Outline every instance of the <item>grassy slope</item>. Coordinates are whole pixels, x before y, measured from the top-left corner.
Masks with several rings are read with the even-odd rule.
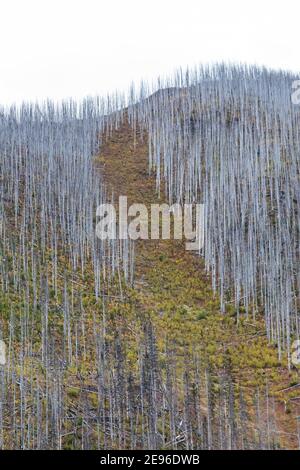
[[[219,300],[212,292],[210,279],[204,270],[203,264],[198,257],[185,251],[182,242],[172,241],[137,241],[135,289],[128,290],[127,295],[131,298],[129,318],[124,318],[132,331],[138,334],[138,328],[135,321],[136,310],[150,316],[155,327],[159,347],[163,350],[166,338],[174,339],[182,352],[196,350],[201,352],[201,357],[215,367],[222,367],[226,363],[230,363],[237,383],[243,388],[247,402],[251,402],[257,386],[268,383],[270,393],[276,397],[277,416],[280,420],[277,424],[281,434],[281,446],[294,448],[297,444],[295,420],[290,417],[297,413],[297,400],[290,400],[298,395],[297,389],[286,392],[280,391],[299,381],[299,373],[295,371],[287,372],[285,358],[281,364],[278,360],[276,348],[267,343],[263,321],[240,317],[237,323],[234,308],[229,307],[226,316],[222,315],[219,310]],[[155,191],[155,177],[148,175],[147,142],[140,139],[137,132],[137,141],[135,146],[133,132],[127,125],[123,125],[103,145],[97,163],[102,169],[106,181],[116,200],[119,195],[127,195],[129,203],[143,203],[148,205],[152,202],[163,202],[163,198],[159,199]],[[110,308],[118,309],[118,301],[111,303]],[[184,367],[183,358],[182,363],[180,367]]]

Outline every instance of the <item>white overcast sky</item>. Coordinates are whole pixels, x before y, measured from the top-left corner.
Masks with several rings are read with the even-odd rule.
[[[0,104],[7,104],[50,97],[56,100],[71,96],[79,98],[88,94],[92,95],[127,89],[131,81],[139,82],[141,78],[150,79],[170,73],[179,66],[225,61],[263,64],[273,68],[280,68],[300,71],[300,0],[294,0],[85,0],[0,0]]]

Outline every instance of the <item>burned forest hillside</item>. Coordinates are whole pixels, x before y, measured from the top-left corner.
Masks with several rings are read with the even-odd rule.
[[[80,103],[70,100],[62,103],[26,104],[0,111],[0,338],[5,345],[6,362],[0,365],[0,449],[295,449],[300,447],[300,377],[293,344],[299,339],[300,109],[291,103],[292,74],[251,67],[218,66],[177,73],[169,80],[159,80],[154,88],[143,82],[138,90],[132,87],[128,95],[88,98]],[[101,239],[96,236],[97,206],[106,203],[117,204],[119,196],[127,196],[129,204],[204,204],[204,246],[197,251],[187,251],[183,239]]]

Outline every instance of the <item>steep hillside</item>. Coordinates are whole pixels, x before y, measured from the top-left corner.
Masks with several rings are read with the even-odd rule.
[[[299,241],[300,111],[290,106],[290,74],[253,68],[215,66],[183,75],[181,70],[165,83],[166,87],[151,95],[147,86],[131,93],[125,108],[124,95],[61,103],[30,104],[2,112],[0,131],[0,339],[6,346],[6,360],[0,366],[0,449],[232,449],[299,448],[300,383],[299,370],[291,359],[293,341],[299,337]],[[186,250],[183,240],[101,240],[97,235],[97,208],[101,203],[118,202],[119,195],[128,196],[128,204],[179,201],[204,202],[207,213],[205,224],[206,242],[201,256]]]
[[[2,263],[0,304],[2,337],[7,345],[7,364],[1,368],[1,400],[0,414],[1,444],[3,448],[107,449],[114,448],[196,448],[294,448],[298,446],[296,422],[298,397],[299,374],[295,369],[288,373],[285,357],[279,362],[276,347],[268,344],[262,319],[250,320],[241,312],[238,318],[234,307],[230,303],[225,314],[221,314],[219,298],[213,294],[210,277],[205,273],[203,263],[197,255],[186,252],[182,243],[174,240],[137,241],[135,249],[135,272],[133,285],[126,283],[118,260],[128,254],[125,248],[108,246],[104,252],[100,288],[94,282],[95,261],[87,255],[84,270],[79,266],[75,267],[64,245],[42,245],[43,237],[32,244],[20,219],[15,217],[11,200],[6,200],[6,230],[3,234],[1,247]],[[115,201],[118,195],[128,195],[129,202],[142,202],[148,205],[159,200],[155,190],[155,178],[148,175],[147,136],[142,141],[138,130],[136,138],[129,124],[124,124],[102,143],[101,152],[94,160],[94,168],[102,173],[109,192],[113,192]],[[24,193],[23,187],[18,196],[23,205]],[[22,226],[23,246],[18,229]]]

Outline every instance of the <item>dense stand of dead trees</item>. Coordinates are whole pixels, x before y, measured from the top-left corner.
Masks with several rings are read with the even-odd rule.
[[[290,75],[253,69],[219,67],[210,70],[202,69],[184,76],[177,74],[162,90],[147,98],[150,91],[144,83],[137,94],[132,90],[128,104],[122,95],[105,99],[87,99],[80,104],[70,101],[57,106],[50,102],[2,110],[0,116],[0,332],[7,345],[7,364],[0,369],[0,448],[83,448],[172,448],[199,449],[274,448],[279,446],[275,405],[265,388],[254,396],[255,417],[249,415],[249,405],[245,402],[242,384],[235,383],[230,367],[217,371],[196,354],[179,352],[178,344],[166,344],[164,353],[158,351],[154,328],[149,319],[141,318],[141,330],[134,345],[127,332],[107,316],[110,296],[123,295],[122,286],[134,279],[134,256],[132,243],[115,240],[102,242],[95,237],[96,206],[110,200],[100,175],[93,167],[93,158],[105,138],[125,119],[149,134],[149,167],[157,170],[157,187],[165,179],[169,200],[205,201],[207,214],[204,257],[224,304],[228,290],[233,289],[237,309],[242,301],[248,313],[262,307],[265,313],[268,338],[277,342],[279,351],[289,347],[292,336],[298,336],[299,250],[299,113],[290,103]],[[129,360],[128,348],[137,356]]]
[[[285,349],[290,357],[291,338],[299,339],[299,288],[300,166],[300,107],[293,104],[291,98],[295,77],[286,72],[274,72],[254,67],[232,66],[220,66],[199,68],[185,73],[181,71],[169,80],[159,81],[159,87],[164,87],[148,98],[150,91],[144,83],[139,93],[133,94],[135,102],[129,108],[130,120],[135,129],[138,125],[149,134],[149,168],[156,170],[158,191],[162,180],[166,183],[167,195],[170,201],[205,202],[205,241],[203,253],[207,268],[212,274],[213,284],[219,289],[223,311],[229,293],[233,292],[236,308],[243,304],[248,315],[255,315],[260,308],[264,311],[268,338],[278,345],[279,357]]]

